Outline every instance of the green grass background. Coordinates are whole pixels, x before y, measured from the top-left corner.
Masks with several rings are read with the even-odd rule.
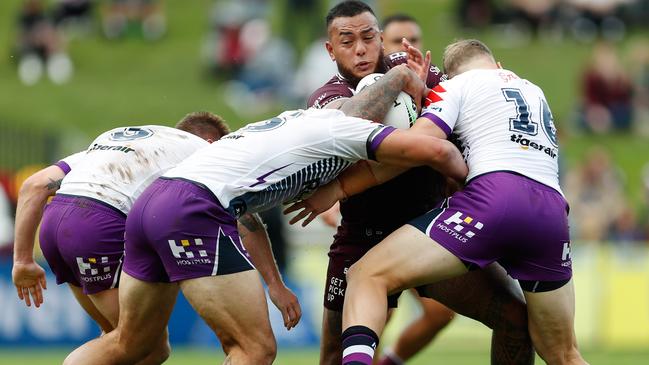
[[[462,365],[468,365],[489,364],[488,350],[467,348],[459,349],[440,349],[432,346],[407,363],[413,365],[447,364]],[[33,365],[49,365],[60,364],[68,353],[62,350],[30,350],[29,352],[17,350],[8,351],[4,350],[0,352],[0,365],[28,364]],[[593,349],[582,352],[591,365],[640,365],[645,364],[649,358],[649,350],[643,352],[619,351],[605,351]],[[165,364],[172,365],[220,364],[224,358],[221,352],[199,349],[186,348],[182,349],[174,349],[170,358]],[[280,351],[274,365],[309,365],[318,363],[318,349],[305,349],[301,350]],[[536,364],[543,364],[541,359],[537,358]]]

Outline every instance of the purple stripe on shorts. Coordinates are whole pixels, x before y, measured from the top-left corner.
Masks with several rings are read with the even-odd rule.
[[[363,353],[353,353],[344,357],[343,362],[343,364],[351,363],[353,362],[357,362],[363,364],[368,364],[368,365],[372,364],[372,357],[367,354]]]
[[[371,159],[375,159],[375,153],[379,146],[387,136],[396,130],[396,128],[389,126],[384,126],[377,134],[376,130],[371,134],[369,138],[367,147],[368,157]]]
[[[70,166],[64,161],[62,160],[54,164],[56,166],[57,166],[67,175],[71,170]]]
[[[450,127],[440,118],[436,115],[431,113],[426,113],[420,116],[426,118],[427,118],[443,130],[447,137],[451,134],[452,131]]]

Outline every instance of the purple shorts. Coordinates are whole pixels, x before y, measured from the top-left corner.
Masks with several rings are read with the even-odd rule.
[[[484,267],[495,261],[499,262],[512,278],[528,281],[562,281],[572,277],[572,263],[570,255],[570,242],[568,226],[568,205],[562,195],[548,186],[514,173],[504,172],[495,172],[476,177],[461,191],[457,192],[443,202],[441,206],[414,220],[409,223],[428,235],[434,240],[470,266]]]
[[[159,178],[150,185],[135,202],[128,216],[126,224],[126,234],[124,272],[140,280],[151,282],[173,282],[201,277],[230,274],[254,269],[250,259],[239,238],[236,219],[226,211],[208,189],[186,180]]]
[[[124,233],[126,217],[122,212],[102,202],[89,198],[64,195],[56,195],[45,209],[42,220],[39,237],[42,251],[57,280],[57,284],[68,283],[82,288],[85,294],[94,294],[101,291],[117,287],[124,250]]]

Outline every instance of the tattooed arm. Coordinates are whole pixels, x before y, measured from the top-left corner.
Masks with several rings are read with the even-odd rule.
[[[391,107],[394,101],[401,91],[404,91],[412,96],[415,101],[420,102],[425,91],[426,87],[425,85],[412,70],[408,69],[406,65],[399,65],[394,67],[376,82],[362,90],[361,92],[346,100],[340,106],[340,110],[349,116],[357,117],[377,122],[381,122]]]
[[[42,212],[48,198],[53,195],[59,189],[65,173],[60,167],[53,165],[39,171],[25,180],[19,192],[15,224],[15,235],[12,277],[17,290],[18,297],[25,302],[27,306],[31,306],[31,300],[38,308],[43,301],[41,289],[46,289],[45,272],[34,260],[33,253],[36,231],[42,216]]]
[[[265,228],[258,215],[248,213],[239,218],[238,223],[239,233],[244,244],[249,253],[254,265],[261,275],[268,286],[269,295],[274,304],[281,312],[284,320],[284,324],[287,329],[294,327],[299,322],[301,315],[301,309],[296,296],[287,288],[283,282],[275,261],[271,248],[271,244]]]

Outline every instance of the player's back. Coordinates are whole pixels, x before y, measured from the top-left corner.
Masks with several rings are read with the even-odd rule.
[[[222,138],[207,148],[198,152],[163,176],[171,178],[184,178],[204,185],[213,192],[221,204],[237,217],[245,212],[258,212],[288,201],[299,198],[332,180],[337,174],[357,160],[368,158],[369,140],[374,136],[372,132],[390,128],[358,118],[347,117],[339,110],[310,109],[305,111],[289,111],[271,119],[250,124]]]
[[[207,141],[190,133],[170,127],[149,125],[134,127],[120,127],[103,133],[94,140],[86,151],[80,152],[63,160],[71,169],[64,179],[57,194],[62,194],[89,197],[106,203],[125,213],[129,211],[134,201],[153,180],[197,150],[208,145]]]
[[[558,181],[558,145],[551,112],[544,95],[540,88],[527,80],[519,78],[514,72],[501,69],[480,69],[465,72],[441,84],[435,90],[438,100],[426,107],[422,115],[433,114],[443,121],[441,125],[458,136],[469,170],[468,180],[480,175],[494,171],[512,171],[533,179],[551,187],[560,192]]]

